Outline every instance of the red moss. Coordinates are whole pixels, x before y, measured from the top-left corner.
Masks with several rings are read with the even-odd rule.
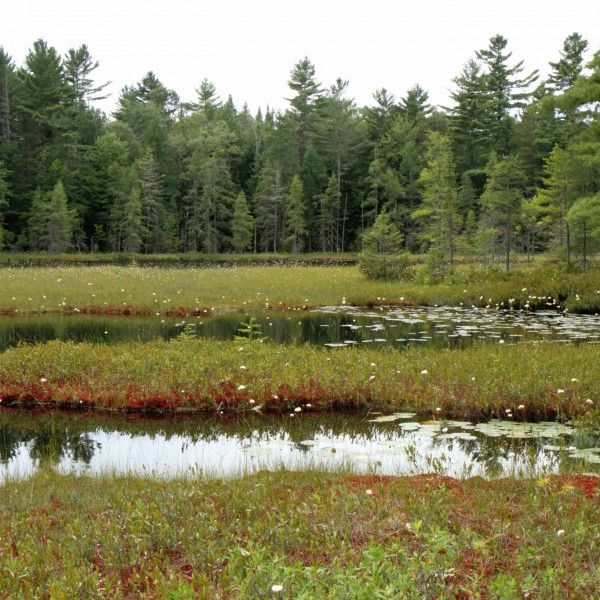
[[[600,498],[600,494],[596,493],[600,480],[597,476],[589,475],[568,475],[564,476],[556,477],[555,483],[558,487],[562,488],[568,485],[573,487],[582,493],[587,498],[591,499],[596,497]]]

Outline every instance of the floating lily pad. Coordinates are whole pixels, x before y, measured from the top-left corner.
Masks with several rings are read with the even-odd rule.
[[[393,422],[398,420],[414,418],[416,415],[416,413],[401,412],[399,413],[395,413],[388,415],[383,415],[370,420],[368,421],[377,423],[382,422]]]

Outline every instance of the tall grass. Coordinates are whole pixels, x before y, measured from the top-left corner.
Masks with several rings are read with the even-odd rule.
[[[573,274],[554,266],[536,265],[505,273],[496,269],[465,265],[459,267],[455,274],[438,283],[428,282],[426,278],[403,281],[383,282],[367,280],[355,266],[249,266],[201,268],[197,267],[171,268],[124,266],[69,266],[14,268],[0,268],[0,311],[6,313],[68,311],[95,312],[181,314],[194,311],[241,310],[265,308],[304,308],[314,306],[349,304],[362,305],[396,304],[486,306],[505,308],[563,308],[576,312],[600,312],[600,268]]]

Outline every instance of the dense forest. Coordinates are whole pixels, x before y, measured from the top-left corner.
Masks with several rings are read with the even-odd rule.
[[[581,35],[573,33],[557,51],[546,81],[512,56],[506,39],[498,34],[472,56],[451,82],[451,107],[433,107],[426,91],[417,84],[398,98],[386,89],[375,90],[371,106],[358,107],[348,94],[348,82],[339,78],[328,87],[320,82],[314,65],[306,57],[292,67],[289,78],[289,106],[284,112],[268,108],[255,114],[220,95],[208,79],[200,82],[195,100],[185,102],[150,70],[139,83],[122,89],[115,112],[110,117],[94,107],[105,95],[106,84],[93,79],[98,63],[84,44],[62,56],[44,40],[35,41],[21,67],[0,47],[0,246],[6,250],[59,251],[113,251],[155,253],[182,251],[222,252],[345,251],[360,249],[362,233],[384,210],[400,231],[402,247],[412,252],[436,252],[445,261],[457,254],[485,256],[556,249],[571,263],[600,246],[600,50],[593,55]]]

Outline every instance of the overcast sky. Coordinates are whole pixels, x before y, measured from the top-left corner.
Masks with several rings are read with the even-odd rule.
[[[526,58],[525,67],[546,73],[548,61],[557,59],[564,37],[577,30],[590,42],[593,52],[600,47],[600,2],[589,0],[500,0],[492,4],[489,0],[258,0],[171,0],[3,0],[0,21],[0,43],[20,65],[33,41],[42,36],[62,53],[85,42],[101,67],[96,71],[98,80],[111,80],[111,98],[100,105],[106,110],[114,108],[121,86],[138,82],[147,70],[153,70],[165,85],[176,90],[184,100],[194,100],[197,85],[205,77],[214,82],[222,99],[231,93],[237,106],[247,102],[252,112],[259,106],[286,107],[288,74],[293,64],[306,55],[316,64],[318,78],[328,86],[339,76],[350,81],[350,94],[360,104],[369,104],[373,90],[385,86],[398,98],[417,82],[427,90],[434,104],[446,104],[451,81],[476,50],[486,46],[490,37],[498,32],[507,37],[515,59]]]

